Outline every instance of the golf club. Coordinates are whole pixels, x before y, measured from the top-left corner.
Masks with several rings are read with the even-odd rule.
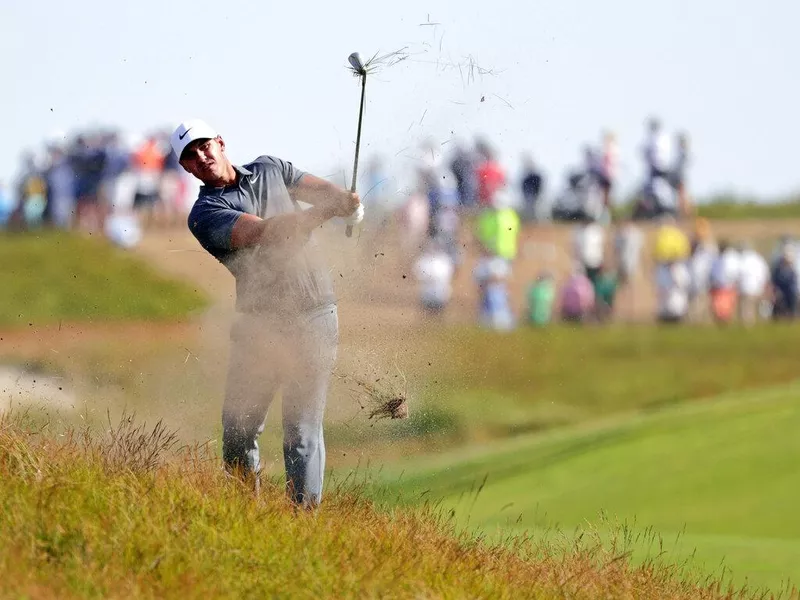
[[[357,174],[363,113],[365,102],[366,70],[358,52],[354,52],[347,58],[355,74],[359,76],[361,80],[361,95],[358,122],[353,172],[351,188],[350,192],[355,192],[356,188]],[[346,226],[346,236],[351,238],[353,228],[352,224]]]

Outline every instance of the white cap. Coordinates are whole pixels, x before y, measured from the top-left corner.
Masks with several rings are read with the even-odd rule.
[[[212,139],[218,136],[217,132],[209,125],[205,122],[199,119],[191,119],[181,123],[175,130],[170,137],[170,141],[172,148],[176,155],[180,158],[183,151],[191,142],[200,139]]]

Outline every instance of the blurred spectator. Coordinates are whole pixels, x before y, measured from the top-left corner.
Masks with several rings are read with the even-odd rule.
[[[800,243],[792,235],[786,234],[782,234],[778,239],[770,259],[770,266],[774,267],[783,256],[788,252],[795,260],[800,255]]]
[[[101,230],[104,222],[104,209],[101,205],[100,189],[105,163],[105,155],[101,135],[97,133],[79,134],[75,142],[75,147],[72,153],[72,164],[75,176],[76,188],[76,213],[77,225],[79,229],[92,232]]]
[[[586,175],[584,194],[582,205],[582,211],[585,218],[591,221],[602,221],[606,224],[610,218],[610,214],[604,200],[605,196],[605,170],[602,157],[595,149],[587,145],[584,149],[584,168]]]
[[[492,255],[500,257],[508,261],[512,261],[517,257],[519,236],[521,227],[520,219],[515,209],[511,207],[510,197],[507,190],[500,190],[494,196],[492,205],[481,210],[476,223],[476,237],[483,248]]]
[[[506,177],[504,171],[496,158],[494,150],[490,146],[485,140],[479,140],[477,144],[477,148],[479,156],[479,163],[476,170],[478,182],[478,200],[481,207],[489,207],[493,205],[495,195],[498,191],[506,186]]]
[[[544,181],[543,176],[536,163],[531,155],[525,155],[523,158],[521,188],[523,203],[522,215],[525,220],[542,220],[541,202],[540,202]]]
[[[150,226],[156,224],[164,214],[163,204],[159,198],[161,174],[163,170],[166,154],[159,139],[151,134],[134,151],[132,157],[132,165],[137,184],[133,205],[135,211],[140,215],[144,226]]]
[[[104,229],[106,236],[115,244],[124,248],[131,248],[138,244],[142,237],[141,226],[134,212],[134,203],[139,184],[138,174],[133,171],[132,153],[136,148],[136,140],[116,133],[108,139],[106,147],[106,160],[102,186],[107,212]]]
[[[552,315],[556,297],[556,288],[554,279],[551,273],[547,272],[542,272],[528,288],[527,296],[528,318],[529,323],[536,326],[544,326],[550,323],[552,319]]]
[[[792,319],[796,317],[798,312],[798,281],[797,268],[795,264],[795,254],[790,244],[784,244],[782,253],[778,257],[771,270],[771,280],[773,299],[773,319]]]
[[[56,227],[63,229],[72,227],[76,209],[75,192],[75,173],[64,146],[58,141],[49,146],[49,166],[46,172],[47,196],[47,220]]]
[[[131,169],[131,152],[119,134],[115,133],[109,137],[105,149],[105,157],[101,188],[104,201],[110,213],[127,212],[132,210],[137,186],[136,178]]]
[[[794,269],[799,281],[800,281],[800,242],[794,236],[788,235],[782,235],[779,239],[769,261],[771,271],[786,254],[790,257],[790,263]]]
[[[594,222],[577,225],[574,229],[573,240],[574,256],[593,285],[597,276],[604,261],[605,233],[602,225]]]
[[[592,147],[586,146],[583,150],[582,163],[568,174],[566,189],[556,198],[552,208],[552,219],[559,221],[573,221],[584,222],[607,221],[609,215],[605,209],[601,181],[605,177],[601,157]]]
[[[435,237],[438,223],[437,217],[444,191],[443,186],[443,180],[447,173],[447,168],[444,163],[439,145],[431,139],[425,141],[421,147],[422,159],[418,168],[419,188],[428,200],[428,237]]]
[[[658,263],[669,263],[677,261],[684,261],[689,257],[691,248],[689,240],[682,230],[677,226],[675,218],[671,215],[662,215],[660,218],[660,225],[656,234],[654,259]]]
[[[611,209],[611,200],[615,181],[618,175],[619,151],[616,137],[613,132],[606,132],[603,137],[603,147],[601,159],[600,179],[600,183],[603,195],[603,206],[610,215]]]
[[[6,226],[13,211],[15,204],[13,198],[8,193],[2,181],[0,181],[0,226]]]
[[[478,157],[467,146],[463,141],[457,140],[454,154],[451,160],[450,167],[456,181],[460,204],[465,207],[470,208],[474,207],[477,203],[477,191],[478,187],[477,176],[477,165]]]
[[[23,155],[21,173],[17,185],[17,201],[9,219],[11,226],[16,229],[21,229],[39,226],[42,222],[46,207],[47,195],[46,181],[42,171],[37,163],[35,153],[28,152]]]
[[[558,221],[573,221],[584,222],[588,220],[592,220],[586,208],[589,203],[589,196],[591,192],[591,177],[584,169],[576,169],[568,174],[566,187],[556,198],[552,208],[552,219]]]
[[[654,117],[649,119],[647,126],[647,131],[643,148],[643,156],[645,163],[647,179],[650,183],[659,178],[666,179],[669,174],[669,158],[671,150],[669,138],[663,130],[662,125],[659,119]]]
[[[644,243],[644,235],[639,227],[632,222],[628,222],[619,227],[615,240],[615,247],[617,263],[617,272],[620,285],[625,285],[638,273],[642,250]]]
[[[662,215],[677,215],[677,211],[674,191],[669,179],[670,141],[663,131],[659,119],[651,118],[648,123],[646,137],[642,151],[645,167],[645,182],[642,188],[640,196],[634,208],[634,217],[649,219],[658,217]]]
[[[458,193],[454,179],[450,174],[445,174],[440,185],[440,206],[435,218],[434,237],[451,259],[456,268],[461,264],[461,256],[459,242],[459,234],[461,227],[461,222],[458,207]]]
[[[440,242],[435,240],[429,240],[414,267],[415,274],[420,286],[420,299],[423,310],[428,315],[437,316],[442,313],[451,299],[452,291],[452,280],[454,273],[454,265],[450,257]]]
[[[738,286],[741,270],[741,261],[739,251],[725,241],[721,241],[719,247],[719,254],[712,263],[709,280],[710,284],[710,294],[712,315],[718,323],[725,323],[730,322],[736,311],[738,295]]]
[[[183,171],[178,158],[170,148],[168,136],[165,135],[161,142],[161,148],[164,154],[159,185],[160,204],[163,206],[164,224],[168,226],[173,226],[178,224],[184,213],[185,180],[182,175]],[[379,181],[374,185],[370,186],[370,203],[373,207],[382,201],[380,185],[383,181]],[[378,215],[379,211],[373,210],[373,215]],[[373,169],[377,168],[373,165]]]
[[[399,220],[402,233],[401,243],[406,256],[415,254],[419,251],[428,233],[430,217],[428,200],[423,190],[414,190],[407,198],[399,212]]]
[[[562,320],[570,322],[584,322],[589,318],[594,308],[595,300],[595,294],[593,285],[583,271],[583,265],[577,265],[571,275],[562,286],[560,296],[560,312]]]
[[[511,273],[511,269],[508,261],[501,257],[496,255],[488,249],[484,248],[473,275],[479,289],[480,304],[479,313],[479,322],[482,326],[497,330],[512,330],[515,326],[515,319],[511,307],[507,284]]]
[[[690,278],[689,271],[684,261],[660,262],[656,267],[656,275],[658,308],[657,317],[659,321],[666,323],[675,323],[682,322],[686,317],[688,310]]]
[[[374,155],[366,164],[364,174],[365,184],[364,188],[365,190],[362,202],[365,206],[365,217],[367,212],[377,212],[382,213],[387,210],[387,206],[389,202],[389,196],[391,192],[390,176],[383,158],[379,155]]]
[[[618,276],[604,265],[606,264],[601,264],[599,271],[594,280],[595,304],[594,308],[595,318],[600,322],[607,322],[613,315],[614,303],[618,287]]]
[[[679,133],[676,139],[676,155],[669,176],[670,182],[677,195],[678,207],[681,215],[688,215],[690,210],[690,206],[688,197],[686,179],[689,160],[689,141],[688,134],[684,133]]]
[[[759,306],[763,298],[770,279],[770,271],[766,260],[747,243],[743,243],[740,247],[740,264],[738,285],[739,299],[738,304],[740,321],[744,324],[751,325],[757,321]]]
[[[700,322],[706,321],[710,314],[709,292],[710,288],[710,276],[711,268],[718,254],[718,249],[711,230],[709,222],[703,218],[698,218],[695,222],[694,234],[691,243],[691,254],[689,260],[689,267],[691,279],[690,296],[690,318],[695,321]]]

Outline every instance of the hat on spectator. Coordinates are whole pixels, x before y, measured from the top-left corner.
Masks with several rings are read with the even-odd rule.
[[[218,136],[217,132],[209,125],[205,122],[199,119],[191,119],[181,123],[172,134],[170,140],[172,148],[176,155],[180,158],[183,152],[188,145],[194,141],[202,139],[212,139]]]

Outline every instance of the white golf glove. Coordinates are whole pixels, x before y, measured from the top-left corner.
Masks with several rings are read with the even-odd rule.
[[[359,205],[355,212],[344,220],[347,226],[355,226],[363,220],[364,216],[364,208],[363,204],[359,204]]]

